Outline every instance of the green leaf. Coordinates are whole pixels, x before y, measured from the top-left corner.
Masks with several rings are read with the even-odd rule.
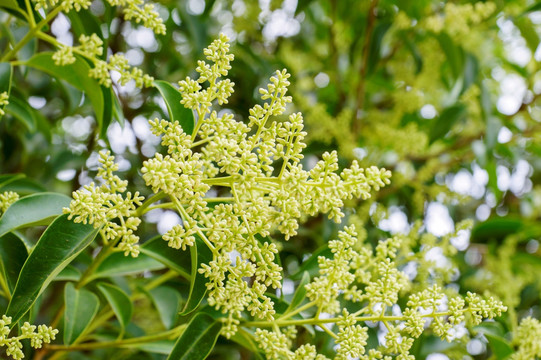
[[[97,296],[88,290],[75,288],[72,282],[66,284],[64,295],[65,308],[64,315],[64,330],[63,339],[65,345],[73,344],[84,332],[88,328],[96,314],[99,308],[99,300]]]
[[[464,105],[460,104],[449,107],[442,111],[441,115],[437,119],[433,120],[435,122],[430,131],[429,139],[431,143],[437,140],[442,138],[446,135],[456,122],[462,119],[466,116],[466,109]]]
[[[190,252],[172,248],[168,246],[167,242],[163,240],[161,236],[156,236],[143,244],[140,248],[140,252],[153,258],[175,271],[185,278],[190,280],[190,276],[191,269],[190,265],[191,261],[191,257]]]
[[[285,313],[287,313],[293,310],[302,303],[306,296],[306,292],[305,285],[307,285],[310,281],[310,276],[308,272],[304,270],[302,278],[296,290],[289,306]]]
[[[5,108],[5,112],[11,115],[25,126],[30,132],[34,132],[36,128],[36,121],[33,112],[34,112],[28,103],[24,102],[13,96],[11,96],[8,104]]]
[[[2,63],[0,63],[0,93],[7,92],[8,96],[10,95],[11,89],[12,79],[13,73],[13,69],[10,63],[6,62]],[[2,3],[6,0],[0,0],[0,7],[2,7]],[[0,105],[0,109],[4,109],[4,105]],[[17,5],[15,2],[15,9]]]
[[[109,303],[119,322],[121,327],[121,335],[123,335],[126,327],[129,323],[131,319],[133,311],[133,306],[131,301],[129,297],[123,290],[118,287],[111,284],[105,283],[101,283],[96,285],[103,294]]]
[[[532,54],[535,53],[540,42],[539,36],[530,18],[528,17],[517,17],[514,22],[520,31],[521,35],[525,40],[528,47],[532,52]]]
[[[222,323],[216,320],[209,315],[204,313],[197,313],[192,319],[183,333],[176,343],[173,350],[167,359],[168,360],[205,360],[213,348],[216,342],[222,327]]]
[[[1,275],[6,281],[11,294],[15,286],[21,270],[28,256],[28,251],[22,239],[13,233],[8,233],[1,237],[0,238],[0,269]]]
[[[175,343],[174,341],[164,340],[159,341],[146,343],[133,344],[123,346],[129,348],[135,348],[147,352],[161,354],[165,355],[169,355],[173,350]]]
[[[488,342],[493,354],[499,360],[505,359],[514,352],[513,348],[505,338],[503,337],[504,333],[502,326],[498,323],[494,322],[485,322],[475,327],[474,326],[474,330],[483,334],[487,338]]]
[[[6,312],[6,316],[11,316],[14,325],[28,311],[37,298],[54,278],[80,253],[93,241],[98,232],[93,226],[74,222],[67,219],[67,215],[60,215],[44,232],[26,261],[22,269]]]
[[[180,102],[182,99],[180,92],[173,86],[170,83],[156,79],[153,83],[163,97],[170,117],[170,122],[178,121],[186,134],[192,134],[195,122],[192,110],[184,107]]]
[[[165,267],[163,264],[146,255],[142,254],[135,258],[129,256],[125,256],[123,252],[117,252],[108,256],[98,267],[93,275],[88,280],[93,280],[99,278],[104,278],[116,276],[121,276],[141,273],[145,271],[159,270]]]
[[[0,8],[4,8],[13,9],[15,10],[18,9],[18,5],[16,1],[14,0],[0,0]]]
[[[230,340],[231,340],[242,346],[250,351],[257,359],[261,360],[265,359],[260,355],[260,350],[251,333],[242,328],[238,328],[240,329],[232,336]]]
[[[148,291],[152,301],[156,307],[160,315],[160,318],[166,329],[171,329],[178,319],[179,309],[182,298],[179,292],[172,288],[167,286],[161,286]]]
[[[198,271],[202,264],[208,264],[212,259],[212,254],[210,250],[202,240],[196,235],[196,241],[194,245],[190,247],[192,269],[191,270],[190,292],[189,293],[188,299],[183,310],[182,309],[181,315],[185,315],[190,313],[195,310],[202,300],[206,293],[206,284],[207,280],[203,274]]]
[[[0,236],[12,231],[25,227],[48,224],[53,219],[62,213],[63,207],[69,206],[71,199],[64,195],[56,193],[39,193],[21,198],[9,207],[0,219]]]
[[[26,178],[24,174],[11,174],[7,175],[0,175],[0,191],[4,192],[9,191],[17,192],[21,196],[35,193],[40,192],[46,192],[47,190],[42,185],[38,183],[33,180]]]
[[[319,271],[318,257],[323,256],[328,258],[332,258],[332,252],[328,245],[323,245],[316,250],[306,261],[303,261],[298,271],[289,277],[293,280],[300,280],[303,276],[306,271],[312,277],[317,275]]]
[[[436,36],[442,49],[446,56],[448,65],[450,66],[451,72],[454,79],[457,79],[462,76],[464,67],[464,52],[461,47],[457,46],[450,37],[446,33],[442,32]]]
[[[75,267],[71,265],[69,265],[66,267],[55,277],[54,281],[78,281],[82,275],[80,271]]]
[[[90,65],[82,58],[76,55],[76,61],[72,64],[61,66],[57,66],[52,59],[53,52],[42,52],[35,55],[26,62],[26,65],[47,73],[53,76],[66,81],[78,89],[85,92],[85,94],[89,99],[95,112],[98,125],[100,129],[100,135],[103,131],[104,117],[104,97],[101,85],[94,79],[88,76]]]

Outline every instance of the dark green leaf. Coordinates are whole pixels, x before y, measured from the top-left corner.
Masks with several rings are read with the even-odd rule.
[[[165,355],[169,355],[172,351],[174,347],[175,343],[174,341],[164,340],[154,342],[146,343],[142,343],[130,345],[124,347],[135,348],[147,352],[161,354]]]
[[[34,132],[36,128],[36,121],[34,117],[33,110],[28,103],[22,101],[15,97],[11,96],[8,104],[5,108],[5,112],[11,115],[16,119],[22,123],[30,132]]]
[[[310,281],[310,276],[308,272],[304,270],[302,278],[296,290],[289,306],[287,310],[286,309],[286,313],[291,311],[293,310],[302,303],[306,296],[306,292],[305,285],[307,285]]]
[[[53,76],[66,81],[78,89],[85,92],[85,95],[89,98],[95,112],[97,121],[101,135],[104,121],[104,101],[102,88],[96,80],[87,76],[90,69],[89,64],[83,59],[76,55],[77,60],[72,64],[61,66],[57,66],[52,59],[53,52],[43,52],[35,55],[24,64],[47,73]]]
[[[202,264],[208,264],[212,259],[212,253],[203,241],[196,235],[196,243],[190,248],[192,264],[189,296],[184,308],[181,313],[181,315],[185,315],[195,310],[202,300],[206,293],[206,285],[207,280],[203,274],[198,271]]]
[[[66,284],[64,295],[65,308],[64,315],[64,327],[63,340],[66,345],[72,344],[81,336],[91,323],[99,308],[99,300],[97,296],[88,290],[75,288],[72,282]]]
[[[242,346],[252,352],[253,355],[259,360],[265,359],[261,356],[259,347],[253,338],[253,335],[242,328],[238,328],[240,329],[231,337],[231,340]]]
[[[317,275],[319,271],[318,257],[322,256],[330,258],[332,254],[332,252],[327,245],[323,245],[316,250],[307,260],[302,262],[302,264],[297,272],[291,275],[291,280],[300,280],[303,276],[306,271],[312,277]]]
[[[205,360],[213,348],[216,342],[222,327],[222,323],[216,320],[209,315],[204,313],[199,313],[194,316],[181,336],[176,342],[173,350],[167,359],[170,360]]]
[[[188,279],[190,278],[191,266],[191,257],[190,252],[172,248],[168,246],[167,242],[163,240],[161,236],[156,236],[142,245],[140,249],[141,253],[149,256],[159,261],[171,269],[174,270],[182,276]]]
[[[120,323],[121,327],[121,334],[123,334],[126,327],[130,322],[133,311],[133,306],[131,301],[129,297],[123,290],[116,286],[106,283],[101,283],[97,285],[99,289],[103,294],[107,300]]]
[[[170,121],[178,121],[186,134],[192,134],[194,127],[194,118],[192,110],[184,107],[180,102],[182,99],[180,92],[168,82],[157,80],[154,82],[154,86],[158,89],[164,100],[169,113]]]
[[[9,96],[11,91],[12,77],[13,69],[10,63],[6,62],[0,64],[0,93],[6,92]],[[0,0],[0,6],[1,8],[3,3],[9,3],[9,1],[4,0]],[[4,108],[4,105],[0,105],[0,110]],[[15,2],[14,6],[17,7],[17,5]]]
[[[24,174],[16,174],[14,175],[4,175],[0,176],[0,191],[4,192],[9,191],[17,192],[21,196],[35,193],[40,192],[46,192],[47,190],[42,185],[38,183],[33,180],[26,178]]]
[[[16,284],[20,272],[28,256],[28,252],[23,240],[13,233],[8,233],[1,237],[0,238],[0,267],[1,275],[6,280],[10,293],[12,292]]]
[[[24,227],[47,224],[53,219],[62,213],[63,207],[69,206],[71,199],[64,195],[56,193],[39,193],[21,198],[10,206],[0,219],[0,236],[17,229]]]
[[[90,278],[91,280],[99,278],[105,278],[115,276],[121,276],[140,273],[146,271],[159,270],[165,267],[163,264],[144,254],[139,254],[139,256],[135,258],[129,256],[125,256],[123,252],[116,252],[107,257],[98,267],[95,272]]]
[[[445,33],[443,32],[439,34],[438,33],[437,38],[442,49],[446,56],[448,65],[449,65],[454,79],[458,79],[463,74],[464,64],[464,53],[461,47],[457,46],[450,37]]]
[[[14,324],[28,311],[37,298],[54,278],[82,251],[90,244],[98,233],[98,229],[94,229],[92,225],[77,223],[67,219],[67,215],[60,215],[44,232],[25,263],[22,269],[6,312],[7,316],[11,316]]]
[[[54,281],[78,281],[82,275],[80,271],[75,267],[71,265],[69,265],[66,267],[55,277]]]
[[[170,329],[176,322],[178,318],[179,311],[180,305],[182,298],[179,292],[172,288],[167,286],[161,286],[148,291],[152,301],[156,307],[160,315],[160,318],[166,329]]]
[[[507,340],[503,337],[504,333],[503,329],[499,323],[485,322],[473,328],[483,334],[487,339],[492,352],[496,357],[496,359],[501,360],[505,359],[514,352],[513,348]]]
[[[462,119],[466,116],[466,109],[464,105],[458,104],[445,109],[437,119],[433,120],[435,122],[430,131],[430,142],[433,142],[444,137],[449,131],[455,123]]]

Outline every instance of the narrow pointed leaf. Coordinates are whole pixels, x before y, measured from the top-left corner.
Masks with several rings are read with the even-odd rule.
[[[46,229],[23,266],[6,312],[6,316],[11,316],[14,324],[28,311],[38,297],[52,280],[80,253],[93,241],[98,232],[93,226],[74,222],[67,219],[67,215],[61,215]]]
[[[130,322],[133,311],[133,306],[131,301],[129,297],[123,290],[116,286],[106,283],[101,283],[97,285],[99,289],[103,294],[107,300],[116,316],[121,326],[121,330],[122,334],[123,334],[126,327]]]
[[[192,263],[190,286],[189,296],[181,315],[186,315],[196,309],[206,294],[206,285],[207,280],[203,274],[198,271],[202,264],[208,264],[212,259],[212,254],[204,242],[196,235],[196,243],[190,248]]]
[[[222,323],[216,320],[209,315],[204,313],[199,313],[194,316],[181,336],[177,341],[173,350],[167,359],[168,360],[202,360],[206,358],[212,350],[216,342],[222,327]]]
[[[7,284],[11,294],[15,286],[20,272],[28,256],[28,251],[22,239],[13,233],[8,233],[1,237],[0,238],[0,266],[1,276],[3,276],[7,283]]]
[[[194,118],[192,110],[184,107],[180,102],[182,99],[180,92],[176,88],[166,81],[157,80],[153,83],[164,99],[171,122],[178,121],[186,134],[192,134],[194,127]]]
[[[13,69],[10,63],[6,62],[0,64],[0,93],[6,92],[9,96],[11,90],[12,78]],[[5,0],[0,0],[0,7],[14,8],[15,10],[17,7],[17,3],[13,0],[9,1]],[[0,109],[4,109],[4,105],[0,105]]]
[[[185,278],[190,278],[191,266],[191,257],[190,252],[172,248],[168,246],[166,241],[163,240],[161,236],[156,236],[142,245],[140,249],[141,253],[149,256],[162,263],[171,269],[174,270]]]
[[[309,274],[306,270],[303,274],[302,278],[296,290],[289,306],[287,310],[286,309],[286,313],[291,311],[293,310],[302,303],[306,296],[306,292],[305,285],[307,285],[310,281],[310,276]]]
[[[76,56],[77,60],[72,64],[60,66],[56,65],[52,58],[53,52],[43,52],[35,55],[24,64],[28,66],[40,70],[53,76],[66,81],[78,89],[85,92],[85,94],[89,99],[95,112],[97,122],[100,128],[100,134],[102,133],[104,120],[104,95],[102,91],[102,86],[94,79],[88,76],[90,66],[83,58]]]
[[[20,228],[48,224],[54,218],[61,214],[63,207],[69,206],[71,199],[65,195],[54,193],[39,193],[21,198],[10,206],[0,219],[0,236]]]
[[[183,300],[179,292],[172,288],[167,286],[161,286],[148,291],[152,301],[156,307],[160,315],[160,318],[166,329],[170,329],[176,322],[178,318],[180,303]]]
[[[163,264],[144,254],[139,254],[138,257],[134,258],[130,256],[125,256],[123,252],[116,252],[107,257],[98,267],[95,272],[89,279],[105,278],[115,276],[122,276],[141,273],[145,271],[159,270],[165,267]]]
[[[97,296],[88,290],[75,288],[72,282],[66,284],[64,295],[65,306],[64,317],[64,330],[63,337],[64,343],[68,345],[73,343],[81,336],[91,323],[99,308],[99,300]]]

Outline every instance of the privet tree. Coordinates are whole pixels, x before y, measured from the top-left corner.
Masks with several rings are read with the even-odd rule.
[[[485,2],[406,4],[374,1],[358,4],[314,1],[257,5],[240,1],[194,2],[178,5],[123,1],[30,1],[0,0],[2,23],[0,85],[3,173],[0,177],[0,280],[3,313],[1,343],[6,355],[15,358],[134,358],[203,359],[209,356],[284,359],[414,359],[445,352],[451,359],[472,355],[498,358],[531,359],[541,355],[541,326],[535,318],[537,295],[522,296],[536,289],[538,229],[527,220],[538,217],[536,195],[521,188],[509,193],[501,181],[511,159],[521,159],[531,172],[535,150],[528,141],[538,136],[534,107],[536,83],[533,79],[512,118],[499,103],[497,89],[509,69],[526,78],[536,65],[519,66],[500,52],[506,36],[495,33],[515,24],[531,49],[536,48],[535,5]],[[470,201],[453,183],[465,168],[488,176],[488,187]],[[446,203],[458,222],[448,231],[435,230],[431,210]],[[275,39],[270,31],[275,13],[299,24],[300,34],[275,32],[289,38]],[[487,220],[482,211],[494,203],[499,217],[475,225],[473,219]],[[176,214],[177,223],[156,227],[155,216]],[[230,50],[230,39],[218,31],[225,17],[234,20],[220,29],[236,36],[238,46]],[[117,145],[122,137],[138,134],[127,152]],[[263,72],[271,78],[254,97]],[[466,256],[460,243],[471,235],[472,242]],[[389,226],[405,216],[406,227]],[[511,210],[522,217],[502,217]],[[262,31],[254,19],[267,23]]]

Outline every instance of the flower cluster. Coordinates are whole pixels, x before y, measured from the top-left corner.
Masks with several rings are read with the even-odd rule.
[[[138,236],[134,234],[141,221],[136,215],[136,206],[140,206],[143,199],[138,193],[126,192],[127,182],[112,173],[118,170],[118,166],[115,162],[109,151],[99,153],[99,161],[101,165],[98,170],[98,176],[104,181],[100,187],[93,183],[86,185],[83,189],[73,192],[73,198],[69,208],[64,208],[64,213],[69,214],[69,219],[73,219],[75,223],[93,224],[94,228],[99,228],[105,242],[116,244],[119,251],[124,251],[125,255],[136,257],[139,253]]]
[[[199,237],[213,253],[213,259],[199,270],[208,278],[208,302],[228,315],[228,322],[223,334],[230,336],[235,333],[241,312],[247,310],[255,318],[272,320],[275,313],[273,302],[265,293],[269,287],[281,288],[282,269],[277,263],[278,247],[269,237],[273,232],[279,231],[286,240],[296,235],[300,219],[323,212],[338,223],[344,215],[341,209],[346,199],[357,198],[368,198],[372,189],[377,190],[389,183],[390,171],[373,167],[362,169],[356,162],[339,172],[337,152],[325,153],[322,158],[310,171],[304,170],[302,151],[305,147],[302,115],[298,113],[290,114],[286,121],[271,121],[271,116],[283,115],[292,98],[286,95],[289,75],[285,70],[276,72],[266,89],[259,89],[264,104],[254,106],[250,111],[249,124],[236,121],[231,113],[226,112],[220,116],[212,107],[213,103],[225,104],[233,91],[233,83],[223,77],[227,75],[232,60],[227,37],[221,34],[204,52],[209,63],[200,61],[197,68],[200,77],[197,81],[187,78],[179,83],[185,107],[192,109],[198,116],[193,134],[186,134],[179,122],[150,121],[154,134],[163,135],[162,144],[167,150],[168,155],[157,154],[142,165],[143,178],[155,193],[164,193],[169,197],[182,218],[183,225],[175,227],[163,237],[174,248],[190,247]],[[211,189],[223,195],[212,199],[207,195]],[[219,202],[211,207],[208,201]]]
[[[0,93],[0,117],[4,115],[5,113],[3,109],[3,107],[9,104],[9,100],[8,102],[9,97],[8,93],[5,91]]]
[[[0,215],[4,213],[11,205],[19,199],[19,195],[17,193],[9,191],[9,192],[0,193]]]
[[[37,327],[26,322],[23,325],[20,329],[21,335],[9,338],[10,330],[9,326],[11,323],[11,317],[7,317],[3,315],[0,321],[0,346],[4,346],[7,347],[6,354],[14,359],[24,359],[24,354],[22,351],[22,345],[21,340],[28,339],[30,340],[30,344],[33,348],[38,349],[42,347],[43,343],[49,343],[54,339],[59,330],[48,327],[45,325],[40,325]]]
[[[514,336],[514,344],[519,348],[511,357],[512,360],[520,360],[535,359],[541,357],[541,323],[536,319],[530,317],[526,317],[521,322]]]
[[[154,79],[139,68],[130,66],[127,59],[122,54],[115,54],[110,56],[108,62],[97,58],[103,54],[103,41],[95,34],[88,36],[83,34],[79,38],[80,45],[75,47],[62,45],[59,50],[54,53],[52,57],[56,65],[62,66],[74,63],[77,60],[75,54],[89,58],[95,66],[89,70],[89,76],[98,80],[99,83],[107,87],[111,87],[112,81],[110,75],[110,71],[115,71],[120,74],[119,83],[125,86],[130,80],[134,80],[136,87],[151,87]]]
[[[124,15],[124,19],[128,21],[132,20],[138,23],[142,23],[144,27],[151,29],[157,34],[165,35],[166,29],[161,18],[158,13],[154,8],[154,4],[146,2],[143,0],[107,0],[107,1],[111,7],[121,6]],[[91,0],[34,0],[36,10],[45,9],[59,5],[62,9],[66,13],[72,10],[79,11],[82,9],[88,9],[91,3]]]
[[[414,279],[410,278],[401,267],[401,257],[412,252],[404,252],[404,238],[396,237],[384,241],[380,241],[373,252],[368,245],[354,248],[360,240],[353,226],[349,226],[339,233],[339,238],[328,243],[333,254],[332,258],[319,256],[320,275],[305,286],[309,302],[304,308],[315,305],[316,311],[310,323],[317,324],[334,337],[337,348],[336,359],[387,359],[387,356],[397,356],[397,359],[415,359],[410,353],[411,347],[419,336],[429,329],[443,340],[452,341],[456,336],[458,327],[478,325],[484,318],[493,319],[507,309],[501,302],[493,298],[483,299],[477,295],[469,292],[463,297],[452,291],[435,284],[427,288],[427,282],[423,282],[423,290],[412,292]],[[255,335],[258,342],[267,355],[272,353],[287,354],[286,358],[302,359],[289,350],[290,345],[279,329],[274,331],[258,330]],[[385,340],[377,350],[366,351],[368,328],[364,323],[369,322],[380,322],[385,330]],[[344,301],[359,304],[357,311],[350,314],[343,306]],[[279,327],[294,323],[278,317],[275,322]],[[339,331],[335,332],[326,327],[325,323],[336,323]],[[399,299],[404,297],[406,293],[410,293],[407,303],[399,306]],[[305,359],[317,359],[315,354]],[[319,317],[321,313],[326,313],[325,318]]]

